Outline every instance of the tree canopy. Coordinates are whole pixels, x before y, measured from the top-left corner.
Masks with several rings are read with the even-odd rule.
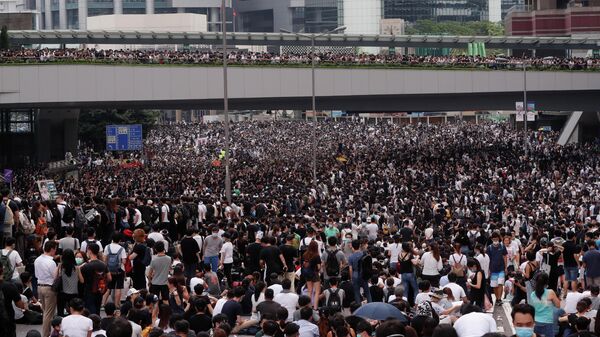
[[[432,20],[419,20],[413,25],[407,28],[406,32],[410,35],[450,35],[473,36],[499,36],[504,35],[504,26],[500,23],[494,23],[487,21],[461,22],[453,21],[448,21],[436,22]]]

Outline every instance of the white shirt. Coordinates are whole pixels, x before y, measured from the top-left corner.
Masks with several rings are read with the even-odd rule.
[[[132,327],[132,337],[141,337],[141,334],[142,330],[141,326],[131,321],[129,321]]]
[[[270,286],[269,285],[268,289],[272,289],[274,293],[275,296],[282,292],[283,289],[281,285],[279,284],[274,284]]]
[[[125,249],[121,246],[115,243],[111,243],[105,247],[104,250],[104,255],[107,259],[109,255],[109,249],[112,254],[117,254],[120,248],[122,250],[119,257],[120,259],[120,266],[121,270],[124,270],[124,267],[122,261],[127,258],[127,253]]]
[[[388,245],[386,250],[390,252],[390,263],[397,263],[399,259],[400,252],[402,251],[402,244],[400,243],[393,243]]]
[[[379,227],[376,223],[368,223],[370,224],[366,225],[366,229],[368,233],[368,236],[369,240],[373,240],[377,238]]]
[[[478,312],[473,312],[466,315],[461,316],[454,324],[454,328],[457,333],[459,337],[478,337],[482,336],[487,333],[497,332],[497,326],[495,321],[492,315],[487,314]]]
[[[231,242],[225,242],[222,247],[220,252],[222,255],[224,264],[228,264],[233,263],[233,246]]]
[[[11,302],[15,314],[14,315],[14,319],[16,320],[20,319],[24,317],[24,310],[16,306],[17,305],[13,302]],[[21,294],[20,296],[23,303],[27,303],[28,301],[27,297]]]
[[[202,252],[203,244],[203,239],[200,235],[196,235],[192,237],[196,240],[196,241],[198,244],[200,251],[201,252]]]
[[[281,306],[286,308],[288,312],[288,316],[287,321],[289,322],[292,320],[293,314],[296,309],[298,302],[299,296],[295,293],[287,291],[289,292],[281,292],[274,297],[274,301],[280,304]]]
[[[100,251],[103,251],[103,247],[100,241],[95,239],[93,240],[87,239],[82,242],[81,241],[81,246],[80,250],[82,253],[86,253],[87,251],[88,241],[90,241],[90,243],[94,243],[98,245]]]
[[[320,335],[319,329],[318,326],[308,321],[304,320],[300,320],[295,323],[299,326],[299,337],[319,337]]]
[[[417,305],[427,301],[430,301],[430,297],[429,293],[422,292],[422,293],[417,294],[415,298],[415,304]]]
[[[227,298],[221,298],[218,300],[217,301],[213,310],[213,317],[214,317],[219,314],[220,314],[224,305],[228,300]]]
[[[448,288],[451,290],[455,301],[459,301],[462,300],[463,297],[466,297],[466,294],[463,288],[459,285],[455,283],[449,283],[443,288]]]
[[[591,296],[589,292],[585,293],[573,292],[568,292],[564,302],[565,304],[564,309],[567,314],[572,314],[577,312],[576,307],[578,301],[586,297],[587,297]]]
[[[17,264],[22,264],[22,260],[19,254],[16,250],[12,250],[12,252],[8,258],[9,262],[11,265],[13,269],[13,274],[12,279],[18,278],[19,274],[16,268]],[[0,253],[4,256],[7,256],[10,251],[6,249],[2,249]]]
[[[190,280],[190,288],[193,294],[200,295],[202,294],[197,294],[194,289],[196,285],[200,284],[203,285],[204,285],[204,281],[202,278],[194,277]]]
[[[62,319],[61,326],[62,336],[77,337],[87,337],[88,332],[93,330],[93,324],[92,320],[84,316],[80,315],[70,315]]]
[[[57,268],[57,266],[52,257],[45,254],[41,254],[34,262],[34,272],[36,277],[38,281],[38,285],[52,285],[54,281]]]
[[[94,331],[92,333],[91,337],[94,337],[99,335],[102,336],[106,336],[106,331],[101,329],[100,330]]]
[[[489,278],[490,268],[489,270],[490,260],[489,255],[486,254],[485,256],[482,254],[480,254],[476,256],[477,261],[478,260],[486,278],[486,279],[490,279]]]
[[[160,213],[161,222],[169,222],[168,218],[169,212],[169,208],[165,203],[161,208],[161,215]]]
[[[439,272],[443,267],[441,255],[438,261],[433,256],[431,252],[427,252],[425,253],[424,253],[421,259],[421,263],[423,267],[422,274],[425,275],[439,275]]]
[[[165,252],[169,251],[168,250],[169,242],[165,240],[164,236],[161,233],[157,232],[150,232],[152,233],[148,234],[148,238],[149,238],[155,241],[155,243],[159,241],[162,241],[164,244],[165,248]]]

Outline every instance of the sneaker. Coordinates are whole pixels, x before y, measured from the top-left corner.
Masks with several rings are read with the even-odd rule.
[[[503,301],[501,300],[497,300],[496,303],[497,306],[501,307],[503,305]]]

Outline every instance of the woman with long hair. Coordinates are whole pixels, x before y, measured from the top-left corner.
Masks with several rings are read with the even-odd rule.
[[[550,336],[554,336],[554,327],[555,323],[554,316],[554,312],[556,308],[560,308],[560,300],[554,291],[547,288],[549,281],[549,276],[545,273],[539,273],[535,280],[535,287],[529,298],[529,304],[533,306],[535,310],[535,322],[534,331],[537,335]]]
[[[172,315],[172,311],[170,306],[163,303],[159,303],[158,306],[158,316],[156,320],[154,322],[154,327],[159,328],[163,330],[163,332],[168,333],[172,331],[173,330],[169,327],[169,323]]]
[[[421,259],[422,273],[422,279],[429,281],[432,287],[438,288],[441,275],[439,274],[443,267],[442,258],[441,258],[439,245],[436,242],[430,245],[430,250],[424,253]]]
[[[321,287],[320,278],[321,260],[318,247],[318,243],[314,240],[312,240],[309,245],[307,251],[304,253],[303,258],[302,273],[305,279],[308,293],[313,305],[314,310],[318,310],[318,303]]]
[[[266,283],[262,281],[260,281],[256,283],[256,284],[254,293],[251,298],[252,306],[252,319],[254,319],[258,320],[259,318],[256,307],[259,304],[265,300],[265,295]]]
[[[78,297],[78,271],[74,251],[70,249],[67,249],[62,252],[61,261],[57,270],[57,275],[60,279],[61,285],[60,294],[57,299],[58,315],[63,316],[71,299]]]
[[[187,291],[183,285],[182,287],[178,280],[174,277],[169,277],[168,281],[169,297],[168,303],[171,308],[172,314],[179,314],[183,315],[185,311],[186,304],[184,298]]]
[[[481,269],[479,261],[475,259],[471,258],[467,262],[467,266],[473,274],[472,278],[467,282],[467,284],[470,290],[468,296],[469,300],[483,310],[485,310],[485,303],[486,279],[485,275]]]
[[[412,245],[408,242],[403,242],[402,245],[402,249],[399,255],[398,263],[400,267],[401,281],[410,306],[413,307],[415,304],[415,298],[418,292],[416,277],[414,273],[414,266],[417,262],[413,255],[412,250]]]

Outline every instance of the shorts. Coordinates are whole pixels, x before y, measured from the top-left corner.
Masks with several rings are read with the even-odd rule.
[[[124,271],[120,271],[115,273],[111,272],[111,276],[112,278],[108,285],[108,289],[124,289],[124,283],[125,275]]]
[[[491,273],[490,278],[490,285],[493,289],[494,288],[498,286],[503,286],[505,281],[505,273],[503,272],[498,272],[496,273]]]
[[[579,268],[577,267],[565,267],[565,273],[566,281],[572,282],[573,281],[577,281],[579,274]]]

